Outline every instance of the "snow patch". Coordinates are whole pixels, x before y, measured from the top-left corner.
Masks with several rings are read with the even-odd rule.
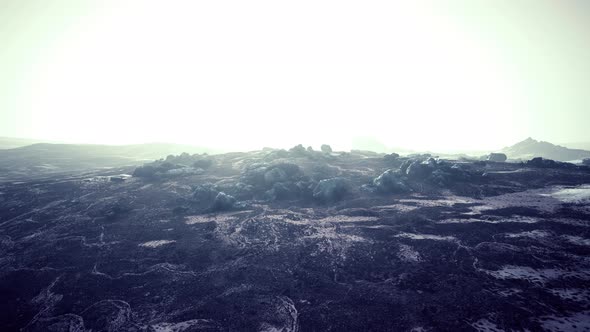
[[[559,190],[553,192],[548,194],[544,194],[545,196],[549,196],[557,199],[563,202],[568,203],[590,203],[590,185],[583,185],[573,188],[566,188]]]
[[[400,237],[407,238],[415,240],[429,240],[448,241],[453,241],[453,242],[457,240],[455,237],[451,236],[441,236],[429,234],[428,234],[406,233],[405,232],[395,235],[395,237]]]
[[[333,215],[335,216],[330,216],[315,220],[318,222],[361,222],[376,221],[380,219],[378,217],[370,216],[357,216],[337,215]]]
[[[153,240],[155,241],[150,241],[143,243],[139,244],[139,246],[144,247],[154,248],[162,246],[168,244],[176,242],[175,240]]]
[[[504,234],[505,237],[510,238],[524,238],[522,237],[530,238],[545,238],[551,236],[551,233],[543,230],[532,230],[534,231],[529,231],[517,233],[510,233]]]
[[[224,222],[236,220],[237,218],[233,216],[221,215],[200,215],[196,216],[190,216],[186,217],[185,222],[185,223],[190,225],[192,224],[196,224],[214,222]]]
[[[440,224],[469,223],[489,223],[493,224],[508,223],[526,223],[528,224],[537,223],[541,220],[539,218],[524,216],[513,216],[515,217],[503,218],[497,218],[481,219],[477,218],[459,219],[448,219],[437,222]]]

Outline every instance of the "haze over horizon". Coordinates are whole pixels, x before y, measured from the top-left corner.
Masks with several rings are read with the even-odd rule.
[[[338,149],[350,149],[354,140],[365,136],[391,147],[436,151],[491,150],[509,146],[528,137],[557,143],[590,141],[587,127],[590,122],[590,45],[586,42],[590,28],[590,3],[582,1],[498,1],[491,3],[465,1],[375,2],[361,4],[349,1],[301,2],[294,3],[218,1],[213,3],[137,1],[87,1],[59,0],[50,2],[9,0],[1,2],[0,27],[0,136],[25,137],[76,143],[122,144],[152,142],[184,143],[223,149],[241,150],[327,143]]]

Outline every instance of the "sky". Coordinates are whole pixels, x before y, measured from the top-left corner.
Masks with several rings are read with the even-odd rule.
[[[590,1],[559,0],[435,1],[261,1],[41,0],[0,0],[0,136],[33,138],[78,143],[129,144],[147,142],[172,142],[235,150],[293,146],[300,143],[317,147],[323,143],[347,150],[358,137],[379,141],[387,146],[436,151],[486,150],[502,148],[529,137],[554,142],[590,142]]]

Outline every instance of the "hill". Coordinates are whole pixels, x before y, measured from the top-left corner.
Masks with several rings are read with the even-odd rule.
[[[0,150],[0,170],[4,175],[13,177],[19,174],[29,177],[82,170],[89,170],[103,168],[129,166],[137,165],[149,160],[164,158],[171,154],[179,154],[185,152],[190,154],[201,153],[216,153],[213,150],[195,146],[164,143],[153,143],[115,146],[109,145],[62,144],[39,143],[16,148]]]
[[[512,159],[531,159],[535,157],[541,157],[561,161],[565,161],[580,160],[586,158],[590,158],[590,151],[578,149],[572,149],[543,141],[538,141],[529,137],[529,138],[514,145],[503,149],[502,152]]]

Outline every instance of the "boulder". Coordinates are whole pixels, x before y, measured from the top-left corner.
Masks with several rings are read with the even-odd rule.
[[[269,164],[263,163],[254,163],[245,167],[241,175],[241,180],[243,183],[259,187],[265,186],[265,174],[269,168]]]
[[[157,171],[156,167],[149,165],[143,165],[145,166],[141,166],[137,167],[133,173],[133,177],[145,178],[150,179],[155,177]]]
[[[400,166],[400,169],[401,173],[406,174],[408,168],[414,161],[410,159],[408,159],[404,161],[403,162]]]
[[[278,182],[296,181],[302,177],[303,173],[298,165],[289,163],[279,163],[268,167],[264,175],[265,182],[267,186],[271,186]]]
[[[183,175],[189,175],[197,173],[194,168],[185,166],[180,164],[176,164],[168,161],[156,161],[136,168],[133,174],[134,177],[138,177],[148,179],[153,179],[170,176]]]
[[[275,183],[284,182],[291,182],[299,180],[303,176],[303,172],[298,165],[289,163],[279,163],[277,164],[253,164],[247,167],[242,174],[241,179],[244,183],[260,188],[266,188],[270,189]]]
[[[425,164],[433,168],[437,167],[437,160],[434,158],[430,157],[425,161],[422,163]]]
[[[406,170],[406,174],[409,178],[414,179],[424,179],[428,177],[432,172],[434,168],[431,164],[430,159],[424,162],[415,161],[410,164]]]
[[[252,185],[246,184],[242,182],[235,183],[234,190],[237,197],[242,199],[251,198],[255,193],[255,189]]]
[[[278,167],[273,167],[275,168],[269,168],[264,174],[264,182],[267,187],[269,186],[273,186],[275,183],[284,182],[288,180],[288,176],[287,174],[282,168]]]
[[[507,158],[506,154],[502,153],[490,153],[487,157],[487,161],[496,162],[504,162],[508,159]]]
[[[398,160],[400,156],[399,154],[395,153],[390,153],[392,154],[387,154],[383,157],[385,162],[390,163]]]
[[[223,192],[219,192],[216,196],[211,207],[213,211],[224,211],[231,210],[234,206],[236,202],[236,200],[233,196],[226,194]]]
[[[208,183],[207,183],[200,185],[196,186],[193,192],[193,197],[196,201],[208,203],[214,201],[215,198],[219,192],[214,184]]]
[[[582,164],[588,166],[590,166],[590,158],[585,158],[584,160],[583,158]]]
[[[324,153],[328,154],[333,152],[333,151],[330,145],[324,144],[322,144],[321,147],[321,151]]]
[[[428,179],[430,183],[437,185],[441,187],[448,187],[453,185],[454,183],[459,182],[470,181],[470,174],[468,170],[468,166],[461,164],[451,164],[442,161],[438,161],[436,169],[433,170]]]
[[[349,191],[349,184],[345,179],[341,178],[332,178],[328,179],[325,179],[318,182],[313,191],[313,197],[321,202],[334,202],[342,199]]]
[[[390,169],[383,173],[373,180],[373,183],[377,190],[378,191],[384,193],[401,193],[409,191],[408,187],[405,183],[403,178],[401,172]]]
[[[276,200],[291,199],[296,198],[300,196],[300,189],[297,184],[290,182],[285,183],[275,183],[272,188],[265,193],[266,197],[271,200]]]
[[[302,146],[304,145],[300,144],[296,146],[295,146],[290,149],[289,148],[289,153],[294,156],[305,156],[307,152],[307,150]]]
[[[319,181],[319,180],[331,178],[336,177],[341,173],[340,169],[337,167],[326,164],[318,164],[313,166],[312,165],[310,172],[310,176],[315,180]]]

